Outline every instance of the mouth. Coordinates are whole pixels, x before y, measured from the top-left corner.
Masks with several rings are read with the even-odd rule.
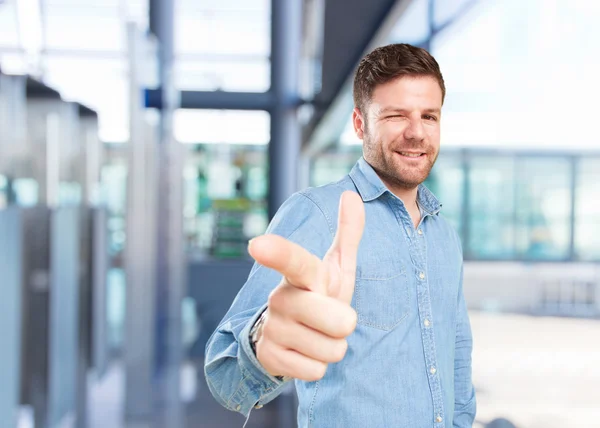
[[[426,156],[426,153],[422,152],[409,152],[404,151],[400,152],[396,152],[397,154],[403,158],[411,160],[417,160]]]

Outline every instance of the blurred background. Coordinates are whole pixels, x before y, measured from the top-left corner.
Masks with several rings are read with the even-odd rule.
[[[600,136],[596,130],[600,95],[600,3],[589,0],[0,0],[0,380],[0,427],[38,428],[73,427],[242,427],[245,418],[220,408],[210,395],[203,379],[204,346],[250,271],[246,242],[264,231],[273,213],[293,191],[342,178],[362,154],[350,123],[352,74],[360,58],[375,46],[404,41],[429,49],[439,62],[448,88],[442,123],[442,153],[427,183],[444,204],[443,213],[459,231],[465,252],[465,288],[475,340],[473,374],[479,402],[476,427],[561,428],[600,427]],[[287,391],[263,409],[252,411],[247,427],[296,427],[294,391]]]

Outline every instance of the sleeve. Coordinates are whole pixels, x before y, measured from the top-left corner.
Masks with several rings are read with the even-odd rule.
[[[221,405],[230,410],[239,412],[247,417],[253,407],[266,404],[278,396],[286,383],[270,375],[257,360],[250,346],[249,335],[250,329],[266,307],[269,294],[281,282],[281,275],[277,272],[259,265],[255,263],[246,282],[239,292],[226,315],[207,343],[204,371],[208,386],[212,394]],[[276,214],[266,232],[279,235],[300,245],[322,259],[334,238],[330,220],[322,210],[307,193],[297,193],[285,202]]]
[[[463,291],[463,273],[461,268],[461,277],[458,297],[455,348],[454,375],[454,388],[455,402],[453,422],[454,428],[471,428],[475,419],[476,409],[476,400],[474,387],[472,383],[472,352],[473,344],[472,333]]]

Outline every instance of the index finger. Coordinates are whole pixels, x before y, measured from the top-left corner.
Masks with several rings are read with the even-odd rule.
[[[248,248],[250,255],[260,264],[264,266],[275,270],[282,274],[292,285],[302,289],[319,292],[325,294],[327,287],[325,280],[324,267],[322,261],[316,256],[297,244],[277,235],[270,234],[258,237],[250,241]]]

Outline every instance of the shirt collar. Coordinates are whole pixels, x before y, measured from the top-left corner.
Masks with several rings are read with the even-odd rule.
[[[368,202],[377,199],[383,194],[387,192],[391,193],[372,167],[362,156],[354,166],[349,175],[356,187],[363,201]],[[442,205],[429,189],[421,183],[418,188],[417,197],[418,202],[425,212],[432,215],[438,214]]]

